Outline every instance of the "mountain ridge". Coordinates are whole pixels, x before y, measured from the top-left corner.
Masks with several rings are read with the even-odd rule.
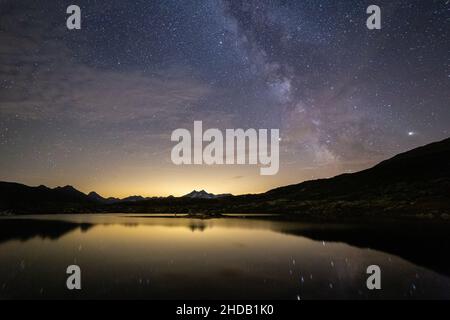
[[[198,191],[194,190],[191,192],[181,197],[183,197],[197,199],[216,199],[220,198],[233,196],[232,194],[228,193],[221,194],[217,194],[209,193],[202,189],[203,190]]]
[[[31,187],[16,183],[0,182],[0,212],[24,213],[51,212],[99,212],[182,213],[196,212],[233,213],[269,213],[292,214],[305,217],[318,217],[327,219],[344,217],[381,216],[397,217],[402,216],[427,217],[432,216],[447,217],[450,213],[450,138],[401,153],[370,168],[354,173],[348,173],[325,179],[312,180],[272,189],[264,193],[233,196],[228,194],[218,195],[210,194],[204,190],[191,192],[181,197],[151,198],[144,198],[140,196],[133,196],[122,199],[111,198],[105,199],[93,191],[87,195],[69,186],[51,189],[45,186]]]

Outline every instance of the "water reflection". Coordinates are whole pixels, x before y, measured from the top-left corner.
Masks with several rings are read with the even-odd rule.
[[[51,239],[55,240],[67,233],[79,228],[83,231],[86,231],[93,226],[93,224],[87,223],[76,223],[61,221],[42,220],[24,219],[0,219],[0,243],[12,240],[18,240],[25,241],[37,237],[44,239]]]
[[[450,268],[446,253],[450,247],[448,226],[422,225],[409,224],[395,227],[391,224],[370,226],[308,224],[297,222],[276,221],[267,217],[257,219],[228,218],[203,220],[182,218],[112,215],[58,215],[0,219],[0,298],[135,298],[156,299],[175,298],[186,299],[205,298],[256,299],[375,298],[450,298]],[[83,289],[80,293],[65,290],[65,267],[71,263],[79,264],[83,271]],[[379,264],[383,271],[383,290],[374,292],[365,288],[365,268],[371,264]]]

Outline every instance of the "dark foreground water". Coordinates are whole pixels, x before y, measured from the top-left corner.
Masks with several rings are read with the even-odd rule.
[[[430,223],[367,225],[363,226],[310,224],[295,222],[274,221],[267,217],[253,218],[225,218],[204,220],[181,218],[115,214],[111,215],[67,215],[0,218],[0,299],[31,298],[73,298],[222,299],[379,299],[450,298],[450,226],[446,224],[435,225]],[[72,264],[80,265],[82,272],[82,291],[70,291],[66,289],[66,267]],[[380,266],[382,273],[382,290],[369,291],[366,286],[366,267],[374,264]]]

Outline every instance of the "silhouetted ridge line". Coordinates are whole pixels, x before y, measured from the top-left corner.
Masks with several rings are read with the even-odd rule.
[[[16,183],[0,182],[0,212],[15,213],[89,212],[160,213],[275,213],[293,215],[306,218],[335,219],[350,217],[387,217],[391,218],[408,217],[433,217],[446,218],[450,217],[450,138],[442,141],[429,144],[395,156],[378,164],[371,168],[354,173],[341,175],[328,179],[314,180],[277,188],[261,194],[234,196],[229,194],[215,195],[202,190],[192,192],[182,197],[150,198],[134,196],[123,199],[110,198],[106,199],[94,192],[87,195],[69,186],[51,189],[44,186],[30,187]]]

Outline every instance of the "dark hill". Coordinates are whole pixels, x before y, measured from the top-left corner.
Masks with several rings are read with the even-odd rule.
[[[372,214],[375,210],[380,215],[386,212],[410,213],[415,215],[450,214],[450,138],[442,141],[423,146],[401,154],[380,163],[372,168],[351,174],[344,174],[328,179],[314,180],[271,190],[264,194],[256,196],[261,200],[274,209],[278,206],[281,209],[289,207],[298,213],[305,213],[310,212],[324,214],[331,214],[345,211],[355,213],[355,209],[360,211],[356,215]]]
[[[197,197],[199,192],[194,192],[184,197],[150,198],[143,199],[134,197],[132,201],[108,201],[94,193],[86,195],[69,186],[51,189],[44,186],[30,187],[14,183],[0,182],[0,211],[19,213],[84,212],[175,213],[275,213],[293,215],[297,217],[327,219],[356,218],[366,217],[371,218],[428,217],[450,218],[450,138],[400,154],[369,169],[350,174],[344,174],[328,179],[320,179],[274,189],[262,194],[219,197]]]
[[[36,212],[50,213],[59,211],[72,212],[86,211],[93,208],[96,202],[91,199],[85,194],[70,186],[60,187],[52,189],[45,186],[32,187],[21,184],[9,182],[0,182],[0,211],[24,213],[38,213]]]
[[[440,195],[444,189],[435,190],[437,185],[448,185],[450,174],[450,138],[445,140],[427,145],[398,155],[382,162],[372,168],[351,174],[344,174],[328,179],[314,180],[275,189],[269,191],[264,195],[271,196],[291,196],[310,199],[318,197],[323,198],[324,196],[348,198],[354,196],[367,196],[373,194],[383,194],[398,190],[408,196],[406,191],[410,191],[414,192],[430,190],[437,191]],[[420,185],[426,188],[423,190],[418,190],[414,187]]]
[[[215,194],[209,193],[204,190],[198,191],[194,190],[188,194],[184,195],[183,197],[187,198],[196,199],[215,199],[232,196],[233,195],[228,193],[226,194]]]

